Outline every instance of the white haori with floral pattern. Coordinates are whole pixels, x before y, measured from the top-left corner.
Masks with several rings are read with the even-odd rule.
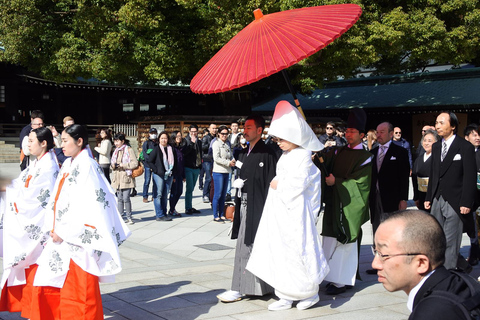
[[[54,152],[47,152],[42,158],[36,159],[6,188],[6,205],[2,228],[5,226],[3,238],[4,256],[4,270],[2,278],[2,289],[8,279],[8,286],[13,286],[26,284],[25,269],[35,263],[42,250],[41,242],[43,237],[41,228],[44,224],[44,219],[53,190],[58,173],[59,168]]]
[[[48,232],[53,229],[58,236],[64,240],[60,243],[56,243],[49,237],[45,244],[43,252],[37,261],[38,267],[34,282],[34,286],[47,286],[62,287],[69,268],[70,258],[86,272],[99,277],[100,282],[110,282],[114,280],[114,275],[121,271],[121,265],[118,247],[131,233],[123,221],[118,211],[116,198],[100,167],[89,155],[84,149],[73,161],[69,159],[65,161],[58,177],[45,219],[44,232]],[[66,177],[58,198],[54,212],[55,199],[62,177]]]

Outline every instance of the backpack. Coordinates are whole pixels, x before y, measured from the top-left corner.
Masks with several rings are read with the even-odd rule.
[[[469,298],[465,299],[450,292],[441,290],[434,290],[425,298],[430,298],[435,299],[441,303],[440,301],[446,301],[451,302],[457,306],[459,310],[463,313],[464,319],[471,319],[480,320],[480,286],[478,281],[472,277],[465,273],[453,270],[448,270],[452,273],[463,280],[463,281],[468,287],[470,291],[471,296]]]

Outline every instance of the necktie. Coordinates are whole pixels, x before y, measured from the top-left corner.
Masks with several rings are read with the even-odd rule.
[[[385,155],[385,146],[380,146],[380,149],[378,153],[377,162],[377,170],[379,171],[383,162]]]
[[[445,141],[443,141],[443,145],[441,157],[441,158],[442,163],[447,153],[447,145]]]

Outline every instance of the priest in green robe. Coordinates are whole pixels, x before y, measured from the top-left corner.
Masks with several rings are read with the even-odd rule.
[[[343,147],[332,149],[324,155],[324,172],[322,181],[325,206],[322,229],[323,243],[323,249],[331,271],[324,280],[330,282],[325,293],[333,295],[345,292],[347,286],[354,286],[358,265],[358,251],[361,238],[361,226],[369,220],[369,210],[368,201],[370,189],[372,164],[372,154],[363,149],[362,140],[365,134],[366,113],[361,109],[353,109],[349,116],[345,135],[348,145]]]

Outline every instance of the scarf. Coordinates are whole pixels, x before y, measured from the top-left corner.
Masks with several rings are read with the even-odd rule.
[[[127,148],[127,150],[124,150],[128,147],[125,144],[120,147],[115,149],[111,159],[111,163],[112,167],[115,167],[115,165],[117,162],[117,158],[119,151],[123,150],[123,154],[121,163],[126,164],[130,163],[131,159],[130,160],[130,155]],[[131,177],[132,171],[133,170],[125,169],[126,174]]]
[[[166,154],[163,146],[159,145],[160,150],[162,151],[163,157],[163,162],[165,169],[165,180],[167,180],[172,173],[173,168],[174,164],[174,160],[172,148],[170,145],[165,146],[167,147],[168,156],[168,158]]]

